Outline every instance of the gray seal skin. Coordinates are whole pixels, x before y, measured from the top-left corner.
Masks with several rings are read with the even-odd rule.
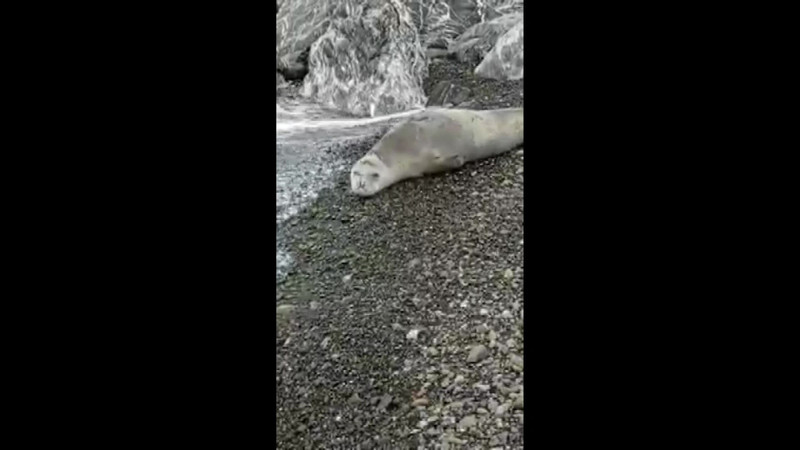
[[[497,155],[518,147],[523,143],[524,127],[523,108],[516,108],[489,110],[477,110],[430,108],[393,127],[368,153],[354,164],[350,174],[352,193],[362,196],[371,196],[402,180],[461,167],[464,163]]]

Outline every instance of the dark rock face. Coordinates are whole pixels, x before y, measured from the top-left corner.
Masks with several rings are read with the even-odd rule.
[[[437,99],[437,87],[441,90],[443,85],[449,88],[449,97],[443,104],[452,103],[459,108],[470,109],[492,109],[516,107],[521,107],[524,102],[523,96],[524,86],[523,80],[497,80],[479,77],[474,74],[474,70],[470,64],[442,58],[431,63],[429,67],[429,78],[425,80],[424,88],[430,98]],[[469,98],[465,101],[456,104],[454,99],[456,93],[469,93]]]
[[[475,70],[475,74],[482,77],[503,80],[515,80],[522,79],[524,74],[524,22],[520,21],[500,38],[495,45],[493,49],[489,52],[481,63]]]
[[[308,72],[308,49],[299,52],[295,52],[289,55],[282,61],[278,61],[276,64],[277,71],[283,75],[288,80],[302,80]]]
[[[461,62],[470,62],[477,66],[480,62],[496,44],[499,38],[514,26],[524,19],[522,12],[503,15],[489,21],[475,24],[458,36],[448,49],[449,53]]]
[[[433,87],[426,106],[439,106],[448,105],[457,106],[470,98],[471,92],[469,88],[463,87],[456,83],[446,80],[442,80]]]
[[[323,104],[360,116],[393,113],[422,106],[425,102],[422,81],[426,74],[427,64],[412,17],[407,7],[398,0],[342,0],[332,12],[331,19],[326,29],[311,47],[308,60],[309,70],[304,82],[303,94]]]

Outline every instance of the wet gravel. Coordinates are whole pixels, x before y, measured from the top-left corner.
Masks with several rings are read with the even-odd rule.
[[[359,198],[348,193],[348,172],[337,174],[332,187],[323,189],[311,205],[279,226],[295,262],[289,272],[276,286],[276,422],[277,448],[523,448],[524,397],[523,276],[523,149],[517,149],[496,158],[471,163],[457,171],[402,182],[371,198]],[[499,82],[474,78],[468,66],[448,59],[432,62],[426,88],[445,78],[469,86],[474,109],[522,106],[522,82]],[[376,136],[349,147],[332,149],[351,166],[380,138]]]

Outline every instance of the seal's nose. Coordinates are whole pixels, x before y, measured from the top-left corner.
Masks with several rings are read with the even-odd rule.
[[[364,185],[363,178],[354,173],[351,173],[351,188],[353,192],[358,193],[358,192]]]

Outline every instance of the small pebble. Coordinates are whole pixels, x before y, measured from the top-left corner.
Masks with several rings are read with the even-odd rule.
[[[504,416],[506,412],[510,409],[511,405],[507,403],[504,403],[497,407],[495,411],[495,415],[499,417],[500,417]]]
[[[520,370],[524,368],[524,359],[518,355],[512,353],[509,358],[509,360],[512,366],[519,367],[519,371]]]
[[[514,400],[513,405],[514,409],[524,409],[524,395],[520,395]]]
[[[445,437],[446,442],[462,445],[466,443],[467,441],[454,437],[456,436],[449,435]],[[442,448],[444,448],[444,444],[443,442]]]
[[[416,399],[412,402],[412,406],[425,406],[429,404],[429,400],[427,398],[423,397],[424,398],[420,398]]]
[[[467,358],[467,362],[474,363],[482,360],[488,356],[489,352],[485,345],[481,345],[473,346]]]
[[[461,419],[458,424],[458,429],[461,430],[466,430],[470,428],[475,426],[477,423],[477,418],[473,415],[468,415]]]
[[[381,397],[380,401],[377,407],[378,410],[383,410],[385,409],[391,404],[392,400],[392,396],[388,394],[385,394],[385,395]]]
[[[276,314],[279,316],[283,316],[287,315],[293,311],[296,308],[295,305],[287,304],[283,305],[281,305],[276,308]]]
[[[463,409],[463,402],[459,401],[455,401],[446,406],[448,409],[455,410],[460,410],[462,407]]]

